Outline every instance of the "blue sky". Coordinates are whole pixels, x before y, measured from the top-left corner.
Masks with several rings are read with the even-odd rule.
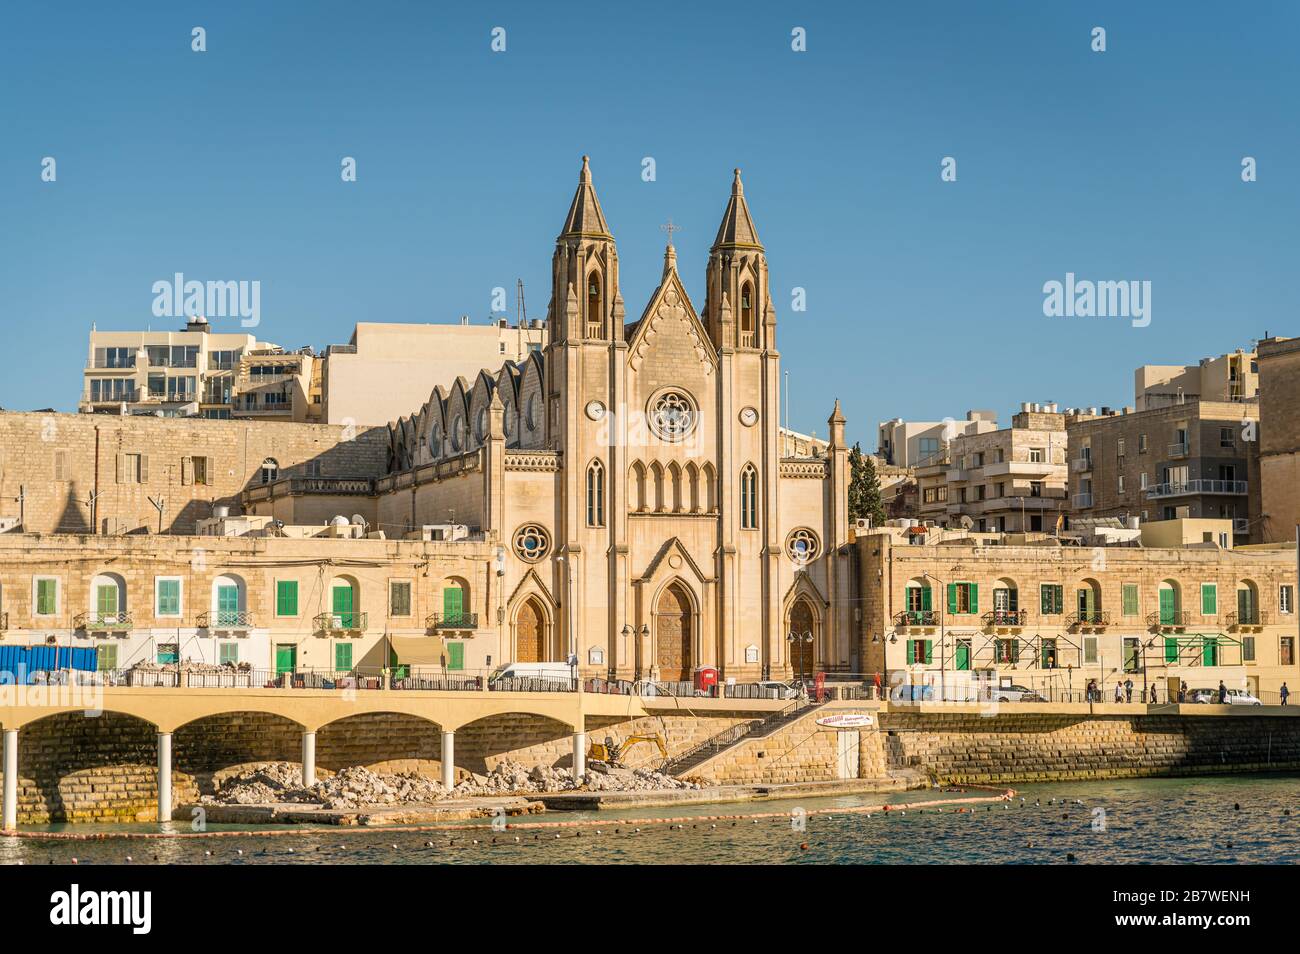
[[[1298,334],[1294,288],[1300,185],[1300,67],[1292,49],[1300,8],[1287,2],[1227,5],[1034,2],[893,4],[498,4],[218,2],[7,4],[0,10],[0,259],[6,365],[0,406],[75,410],[88,330],[173,325],[150,314],[153,282],[173,276],[262,282],[260,337],[291,347],[345,342],[356,320],[487,320],[493,287],[525,282],[530,315],[545,314],[552,249],[586,152],[618,247],[628,319],[638,316],[660,275],[665,218],[673,217],[682,278],[700,305],[707,254],[737,165],[769,259],[794,427],[821,432],[835,396],[843,402],[852,438],[874,448],[876,421],[896,416],[931,419],[977,407],[996,408],[1004,422],[1021,400],[1077,405],[1129,403],[1137,364],[1191,362],[1271,334]],[[1044,317],[1042,285],[1069,272],[1096,280],[1151,280],[1153,321]],[[357,158],[358,182],[340,181],[341,157]],[[1258,182],[1241,182],[1242,156],[1258,159]],[[40,181],[42,157],[57,158],[58,182]],[[940,182],[942,157],[957,158],[957,182]],[[208,52],[190,51],[192,27],[206,28]],[[506,28],[506,53],[490,52],[492,27]],[[1092,27],[1107,29],[1107,52],[1090,50]],[[807,52],[791,51],[793,27],[807,29]],[[791,311],[793,287],[807,289],[807,311]],[[641,181],[644,156],[655,157],[657,181]]]

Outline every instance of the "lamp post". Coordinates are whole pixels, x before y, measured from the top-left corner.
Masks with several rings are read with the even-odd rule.
[[[940,599],[940,701],[946,701],[946,655],[945,651],[946,637],[946,626],[945,607],[946,599]],[[931,573],[927,572],[922,576],[937,581],[945,588],[950,584]],[[946,596],[946,589],[944,595]]]
[[[797,674],[801,687],[803,684],[803,671],[802,667],[803,657],[803,649],[804,645],[811,646],[813,642],[813,635],[810,630],[802,633],[792,631],[787,634],[787,639],[792,648],[798,646],[798,669]]]

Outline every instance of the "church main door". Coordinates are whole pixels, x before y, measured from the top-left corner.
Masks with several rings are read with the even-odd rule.
[[[534,599],[529,599],[520,609],[516,622],[516,647],[515,660],[519,662],[538,662],[545,661],[545,617]]]
[[[691,602],[679,583],[673,583],[661,594],[656,613],[656,631],[657,663],[660,679],[664,681],[689,681],[693,676]]]
[[[795,678],[811,678],[815,670],[816,632],[812,610],[806,600],[801,598],[796,601],[790,612],[789,619],[790,631],[796,636],[795,640],[788,642],[790,667]],[[810,643],[806,638],[810,633],[814,640]]]

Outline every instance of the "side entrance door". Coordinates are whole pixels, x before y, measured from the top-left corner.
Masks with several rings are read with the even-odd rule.
[[[276,670],[277,674],[293,673],[296,666],[296,644],[276,644]]]

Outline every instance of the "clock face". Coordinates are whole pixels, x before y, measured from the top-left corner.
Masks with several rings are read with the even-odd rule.
[[[599,421],[604,417],[606,408],[600,401],[592,400],[586,405],[585,410],[586,415],[593,421]]]
[[[756,409],[752,407],[744,407],[741,411],[739,416],[741,423],[748,427],[754,425],[758,419],[758,413]]]

